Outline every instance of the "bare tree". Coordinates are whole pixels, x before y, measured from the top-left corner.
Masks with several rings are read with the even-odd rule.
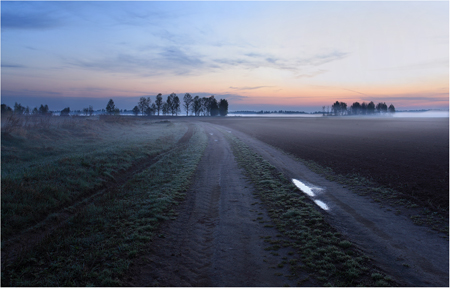
[[[186,111],[186,115],[187,117],[192,103],[193,101],[193,100],[192,96],[188,93],[186,93],[183,98],[184,103],[183,105]]]

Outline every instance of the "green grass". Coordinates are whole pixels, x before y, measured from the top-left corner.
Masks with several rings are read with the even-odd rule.
[[[123,277],[135,258],[142,254],[150,245],[161,222],[175,217],[174,206],[183,200],[186,189],[206,146],[207,140],[206,135],[197,129],[188,143],[179,149],[174,149],[160,157],[158,161],[134,177],[116,191],[110,191],[98,197],[82,211],[69,220],[68,223],[48,237],[31,250],[21,255],[14,262],[2,264],[2,286],[121,286]],[[177,134],[173,129],[174,139],[181,135]],[[167,123],[160,123],[162,129]]]
[[[295,250],[297,255],[288,255],[292,258],[285,263],[290,263],[293,277],[305,269],[315,278],[324,284],[335,286],[375,286],[379,280],[370,276],[374,273],[379,273],[371,263],[370,259],[366,257],[325,221],[321,213],[309,199],[299,194],[297,188],[268,162],[231,134],[228,138],[231,143],[234,154],[240,166],[244,169],[247,176],[253,183],[256,189],[256,195],[262,202],[277,229],[285,236],[276,240],[266,239],[271,245],[265,250],[278,250],[281,246],[285,247],[290,246]],[[389,278],[384,282],[390,285],[395,285]],[[298,265],[298,260],[304,265]],[[285,264],[281,262],[278,267]]]
[[[74,119],[68,130],[58,122],[46,129],[26,131],[22,136],[12,134],[2,140],[2,170],[1,189],[2,197],[1,201],[2,209],[2,240],[6,239],[32,226],[50,214],[104,187],[106,183],[115,181],[115,176],[129,168],[141,160],[158,154],[171,148],[184,133],[187,127],[171,124],[146,126],[133,123],[111,123],[95,122],[82,119]],[[86,141],[91,138],[85,135],[97,135],[93,141]]]

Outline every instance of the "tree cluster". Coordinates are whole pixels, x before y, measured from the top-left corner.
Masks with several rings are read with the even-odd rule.
[[[196,116],[215,116],[220,115],[225,117],[228,113],[228,103],[226,99],[221,99],[218,103],[214,96],[200,98],[199,96],[192,97],[189,93],[186,93],[183,98],[183,107],[186,112],[186,116],[189,116],[189,112]],[[180,98],[175,93],[171,93],[164,102],[162,95],[158,94],[154,103],[151,103],[150,97],[141,97],[137,105],[131,110],[136,116],[140,113],[148,115],[161,115],[159,114],[177,116],[181,111],[180,107],[181,105]]]
[[[385,102],[381,103],[381,102],[376,105],[373,101],[369,103],[364,102],[360,104],[359,102],[355,102],[348,108],[346,103],[337,101],[331,106],[331,114],[338,115],[371,115],[376,114],[395,113],[395,108],[393,104],[388,107]],[[325,115],[325,106],[323,106],[324,112]]]
[[[46,116],[51,115],[48,105],[43,105],[41,104],[39,108],[35,107],[32,109],[28,106],[23,106],[19,103],[15,102],[13,109],[5,104],[1,104],[1,110],[2,114],[5,113],[12,113],[15,115],[42,115]]]

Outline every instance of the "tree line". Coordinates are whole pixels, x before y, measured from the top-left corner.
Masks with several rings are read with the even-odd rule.
[[[186,116],[189,116],[189,112],[195,116],[226,116],[228,113],[228,102],[226,99],[222,99],[218,102],[213,95],[209,97],[204,97],[200,98],[199,96],[192,97],[189,93],[186,93],[183,98],[183,103],[181,103],[180,99],[175,93],[171,93],[164,102],[162,94],[157,95],[154,103],[152,103],[150,97],[141,97],[137,105],[131,110],[136,116],[140,113],[143,115],[168,115],[177,116],[181,111],[180,107],[182,106],[186,112]],[[114,101],[110,98],[107,108],[108,113],[111,113],[110,103]]]
[[[168,115],[177,116],[181,111],[181,106],[183,106],[186,112],[186,116],[189,116],[190,111],[192,115],[199,116],[226,116],[228,113],[228,102],[226,99],[222,99],[218,102],[213,95],[209,97],[201,97],[197,96],[193,97],[188,93],[184,95],[182,104],[179,98],[174,92],[167,97],[166,101],[163,100],[162,94],[157,94],[155,102],[152,102],[150,97],[141,97],[137,105],[130,111],[137,116],[140,112],[143,115]],[[42,105],[38,108],[31,109],[16,102],[13,109],[5,104],[1,104],[1,113],[4,114],[12,113],[16,115],[52,115],[52,113],[49,109],[48,105]],[[115,105],[114,101],[111,99],[107,102],[106,109],[100,110],[110,115],[120,115],[121,111]],[[82,110],[84,115],[91,116],[94,112],[94,108],[90,105]],[[69,106],[60,111],[60,116],[68,116],[71,111]]]
[[[327,106],[323,106],[323,113],[325,116],[325,113],[338,116],[339,115],[369,115],[378,114],[395,113],[395,108],[393,104],[388,107],[385,102],[381,102],[376,105],[373,101],[369,103],[364,102],[360,104],[359,102],[355,102],[349,107],[347,107],[347,103],[343,102],[336,101],[331,107],[331,114],[329,105],[327,111],[325,111],[326,107]]]

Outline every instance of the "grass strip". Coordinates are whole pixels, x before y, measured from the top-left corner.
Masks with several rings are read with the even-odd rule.
[[[299,259],[292,258],[281,263],[283,265],[289,263],[291,266],[292,276],[305,269],[315,278],[327,286],[391,286],[395,284],[390,277],[377,270],[366,256],[325,221],[321,213],[309,199],[299,194],[298,189],[273,166],[241,141],[232,135],[227,136],[231,143],[233,152],[239,164],[254,184],[256,191],[256,196],[262,201],[278,231],[286,236],[276,240],[266,239],[272,245],[265,249],[277,251],[281,246],[289,246],[297,251]]]
[[[2,267],[2,286],[121,286],[123,277],[135,258],[142,253],[155,236],[155,232],[162,221],[175,217],[173,206],[183,199],[207,143],[207,136],[197,129],[192,137],[183,149],[176,149],[171,153],[167,154],[150,167],[137,175],[114,193],[107,193],[97,199],[83,211],[77,215],[67,224],[42,242],[34,249],[18,258],[12,263],[8,263]]]

